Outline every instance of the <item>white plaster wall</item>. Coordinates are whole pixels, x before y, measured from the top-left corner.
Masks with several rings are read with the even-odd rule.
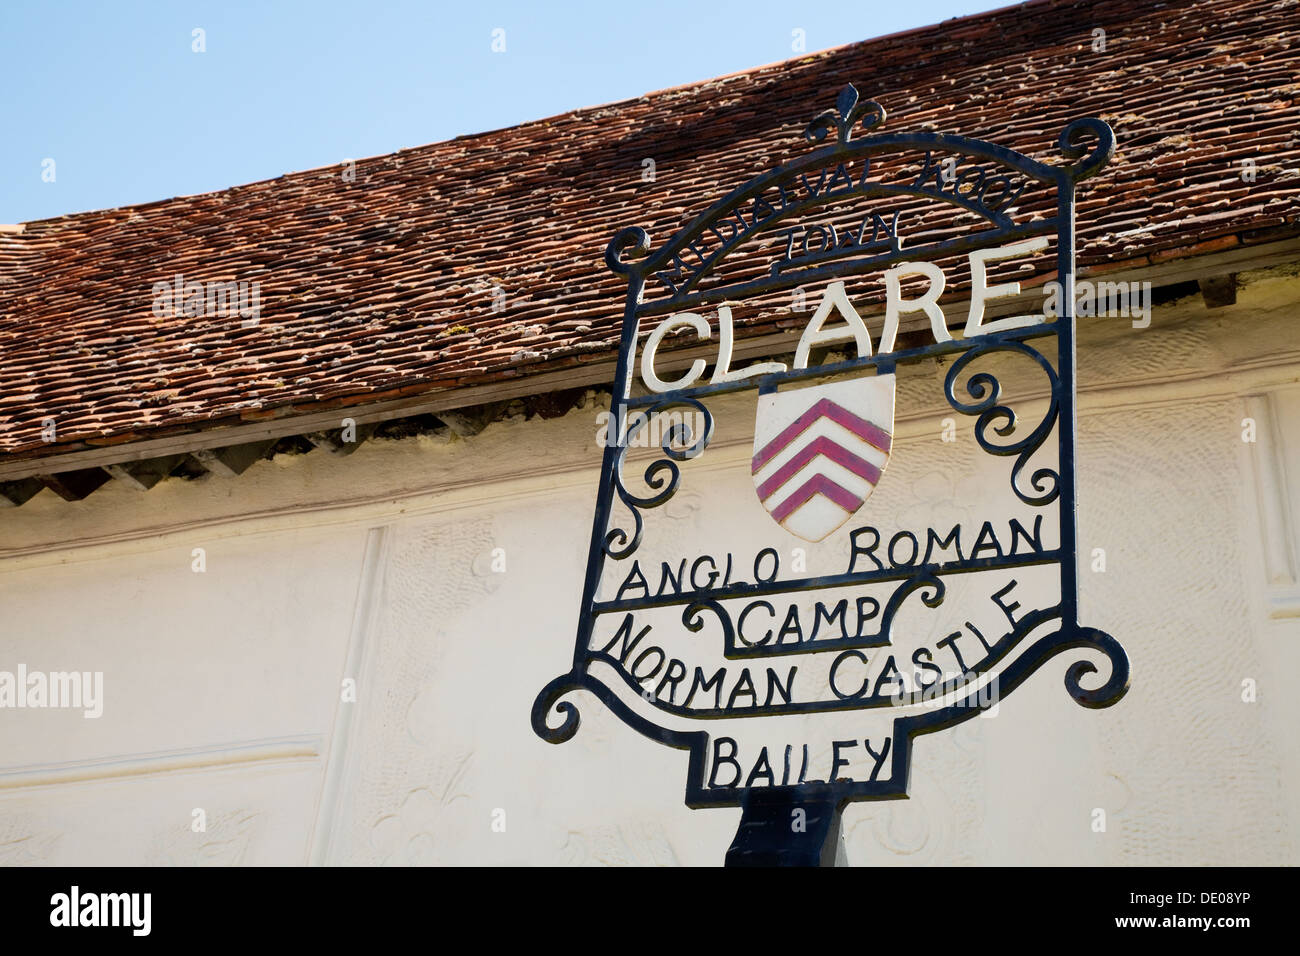
[[[554,747],[533,736],[528,714],[538,689],[569,666],[599,459],[591,407],[556,421],[495,424],[470,441],[429,438],[368,444],[344,460],[317,453],[260,463],[236,480],[169,481],[144,494],[113,484],[75,505],[45,493],[0,517],[1,668],[103,670],[106,706],[98,721],[68,711],[0,711],[0,861],[15,863],[412,863],[719,864],[740,812],[684,807],[685,755],[639,737],[586,695],[576,695],[583,723],[574,740]],[[910,800],[852,806],[845,814],[850,861],[863,865],[955,863],[1295,864],[1300,842],[1300,760],[1292,733],[1300,708],[1285,682],[1300,666],[1294,515],[1300,513],[1300,349],[1290,334],[1300,282],[1274,279],[1249,285],[1237,306],[1209,314],[1195,299],[1158,311],[1152,328],[1138,333],[1119,320],[1084,327],[1081,346],[1080,481],[1083,622],[1115,634],[1132,658],[1132,690],[1116,707],[1095,712],[1075,705],[1060,683],[1069,657],[1045,666],[988,718],[916,740]],[[998,506],[1007,463],[980,454],[963,419],[956,444],[938,441],[937,368],[900,381],[900,442],[881,486],[855,524],[924,528]],[[785,540],[757,506],[747,474],[753,395],[720,403],[718,442],[687,469],[683,489],[647,542],[663,554],[747,553]],[[831,563],[848,552],[843,531],[809,559]],[[1268,417],[1254,446],[1240,440],[1246,415]],[[1092,548],[1106,549],[1106,572],[1087,570]],[[344,679],[357,681],[356,703],[340,700]],[[1242,702],[1244,679],[1257,681],[1258,700]],[[206,810],[206,832],[191,829],[194,808]],[[1108,814],[1104,834],[1091,828],[1095,808]],[[194,548],[204,548],[206,571],[192,571]],[[495,810],[505,811],[505,833],[492,831]],[[495,548],[505,553],[505,573],[492,570]]]

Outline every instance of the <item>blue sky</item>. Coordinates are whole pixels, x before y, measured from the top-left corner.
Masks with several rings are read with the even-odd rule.
[[[5,94],[0,103],[0,223],[15,223],[202,192],[496,128],[795,57],[796,29],[811,52],[1007,5],[1007,0],[919,0],[913,3],[827,0],[817,3],[654,0],[650,2],[337,2],[114,2],[45,3],[5,0],[0,5],[0,59],[5,69]],[[493,52],[493,30],[504,30],[505,52]],[[194,29],[202,29],[205,52],[194,52]]]

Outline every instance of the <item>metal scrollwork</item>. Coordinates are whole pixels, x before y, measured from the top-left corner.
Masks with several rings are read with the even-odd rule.
[[[605,257],[606,264],[611,271],[621,274],[629,274],[630,266],[625,262],[624,257],[639,258],[647,254],[650,248],[650,237],[644,228],[632,226],[624,228],[617,232],[606,248]]]
[[[1105,655],[1110,665],[1110,675],[1100,687],[1090,690],[1083,688],[1080,683],[1081,677],[1097,672],[1096,666],[1088,660],[1081,660],[1071,664],[1064,678],[1066,689],[1073,699],[1082,706],[1097,709],[1108,707],[1120,699],[1129,687],[1129,663],[1127,655],[1120,644],[1110,635],[1097,629],[1081,627],[1076,630],[1076,640],[1069,646],[1093,649]]]
[[[1069,123],[1062,132],[1058,140],[1058,149],[1069,159],[1076,161],[1065,169],[1069,176],[1076,181],[1085,179],[1097,173],[1113,158],[1116,147],[1114,132],[1108,124],[1097,118],[1082,118]],[[1096,140],[1090,151],[1083,143],[1090,138]]]
[[[541,690],[535,699],[531,711],[531,723],[535,733],[549,743],[564,743],[576,735],[580,722],[580,716],[575,704],[559,699],[574,691],[585,690],[592,694],[624,723],[653,740],[681,749],[692,748],[698,750],[702,747],[705,736],[703,732],[677,732],[655,725],[632,709],[609,687],[585,671],[575,670],[554,679]],[[555,727],[548,725],[548,718],[552,712],[564,715],[561,723]]]
[[[1045,506],[1055,501],[1059,493],[1059,474],[1055,469],[1044,467],[1035,470],[1030,479],[1031,493],[1021,488],[1020,476],[1028,461],[1046,441],[1057,421],[1059,409],[1059,379],[1056,371],[1042,354],[1024,342],[1015,340],[1001,340],[966,350],[950,367],[944,385],[945,397],[954,409],[966,415],[979,415],[974,428],[976,441],[985,452],[999,456],[1017,456],[1011,475],[1011,488],[1020,500],[1032,506]],[[1049,378],[1050,388],[1048,407],[1040,423],[1021,439],[1004,444],[989,437],[990,431],[1004,438],[1017,430],[1018,416],[1008,405],[999,404],[1002,385],[992,373],[984,371],[971,374],[964,388],[974,401],[966,402],[956,397],[958,380],[971,363],[994,352],[1015,352],[1031,357]]]
[[[702,612],[708,611],[715,615],[720,625],[723,637],[722,644],[723,649],[734,647],[736,640],[736,633],[729,615],[719,602],[709,599],[700,599],[684,607],[681,617],[684,626],[692,633],[698,633],[704,628],[704,617]]]
[[[914,592],[919,592],[921,601],[927,607],[933,609],[943,604],[947,590],[944,581],[929,569],[924,569],[916,575],[907,579],[895,589],[884,609],[880,633],[882,637],[888,637],[895,617],[905,600]],[[928,593],[921,589],[926,588],[930,589]]]
[[[605,554],[616,561],[626,558],[638,548],[644,527],[643,511],[661,506],[673,497],[680,484],[680,463],[695,458],[704,451],[712,437],[714,423],[712,414],[701,401],[690,398],[679,398],[660,403],[637,413],[634,420],[629,420],[619,439],[619,448],[613,475],[614,491],[630,512],[633,524],[631,531],[620,527],[612,527],[605,535],[603,545]],[[648,495],[638,495],[628,489],[623,474],[627,455],[637,436],[656,417],[677,408],[692,408],[700,417],[703,427],[697,428],[685,421],[672,424],[662,435],[660,446],[667,458],[656,459],[645,468],[642,477],[646,486],[655,493]]]
[[[531,720],[534,731],[543,739],[550,743],[562,743],[571,739],[576,733],[580,724],[580,715],[574,703],[559,700],[563,696],[588,685],[584,674],[565,674],[549,682],[536,697],[532,710]],[[564,717],[557,727],[548,726],[547,717],[552,710]]]

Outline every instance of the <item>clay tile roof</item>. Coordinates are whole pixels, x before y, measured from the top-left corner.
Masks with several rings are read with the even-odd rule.
[[[1084,270],[1121,262],[1152,262],[1300,234],[1300,4],[1295,0],[1207,0],[1188,2],[1045,0],[864,42],[702,83],[357,162],[352,182],[337,165],[211,193],[30,223],[21,231],[0,229],[0,462],[146,438],[175,431],[358,405],[511,378],[525,395],[535,374],[609,359],[615,346],[624,286],[603,264],[603,249],[617,228],[641,224],[657,243],[735,185],[807,149],[802,128],[848,82],[887,107],[889,129],[962,132],[1048,158],[1065,123],[1088,114],[1109,120],[1120,142],[1116,160],[1080,197],[1079,263]],[[180,273],[190,281],[259,283],[260,323],[246,329],[238,318],[157,317],[152,310],[154,284]],[[42,420],[57,422],[57,442],[42,442]],[[1258,164],[1254,183],[1239,176],[1243,158]],[[655,181],[642,182],[642,160],[655,159]],[[1106,30],[1106,52],[1091,49],[1096,27]]]

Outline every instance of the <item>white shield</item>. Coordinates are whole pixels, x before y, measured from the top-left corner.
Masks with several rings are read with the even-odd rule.
[[[760,395],[757,408],[752,472],[759,499],[767,511],[788,531],[808,541],[819,542],[846,522],[863,504],[878,483],[889,458],[894,420],[895,375],[887,374]]]

